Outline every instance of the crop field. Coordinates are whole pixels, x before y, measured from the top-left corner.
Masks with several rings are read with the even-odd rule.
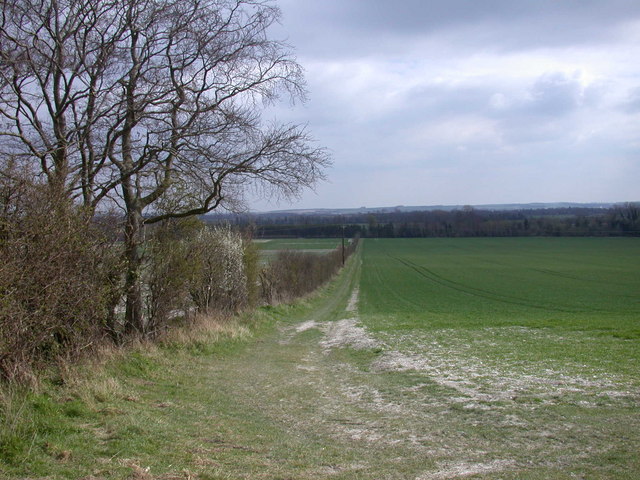
[[[257,240],[261,250],[266,251],[294,250],[317,251],[317,250],[324,251],[335,249],[339,244],[340,240],[332,238],[306,239],[304,238],[294,238],[292,239],[273,239]]]
[[[529,327],[553,327],[579,330],[625,338],[640,339],[640,242],[636,239],[556,238],[369,240],[366,244],[362,282],[362,313],[386,318],[412,328],[471,328],[512,326]]]
[[[255,240],[260,250],[260,255],[263,262],[268,262],[278,254],[278,252],[286,250],[294,250],[300,252],[320,254],[325,254],[338,247],[340,240],[333,238],[305,239],[307,238],[292,238],[290,239],[271,239]]]
[[[640,253],[639,239],[536,238],[532,239],[443,239],[369,240],[365,241],[359,295],[359,335],[372,353],[364,365],[378,384],[366,394],[384,411],[398,411],[412,420],[403,423],[395,438],[436,463],[436,470],[419,478],[454,478],[476,475],[480,478],[634,478],[640,470]]]

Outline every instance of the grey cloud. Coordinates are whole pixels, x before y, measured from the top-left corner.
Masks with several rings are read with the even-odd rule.
[[[586,98],[589,97],[589,103],[595,102],[595,92],[585,89],[577,75],[571,76],[558,72],[542,75],[532,83],[526,91],[496,92],[496,86],[491,84],[472,86],[433,85],[418,87],[408,91],[403,105],[399,106],[398,111],[386,116],[387,120],[396,121],[406,121],[407,115],[414,118],[425,117],[441,118],[469,114],[473,114],[510,123],[515,122],[542,122],[555,119],[569,114],[586,105]],[[640,104],[640,90],[638,96]]]
[[[418,110],[424,114],[433,115],[455,115],[481,111],[484,109],[491,91],[490,86],[480,87],[475,87],[465,86],[459,87],[446,85],[438,86],[434,85],[414,89],[409,92],[407,103],[407,108],[414,111]]]
[[[640,3],[636,0],[486,0],[481,2],[474,0],[404,0],[400,2],[393,0],[287,0],[280,3],[285,14],[284,23],[294,42],[303,52],[320,56],[330,51],[332,55],[346,56],[365,53],[380,54],[386,51],[396,52],[412,47],[413,42],[445,34],[446,41],[460,47],[505,50],[592,43],[614,38],[620,24],[640,17]]]
[[[314,136],[334,153],[334,169],[328,173],[334,185],[318,187],[327,197],[310,199],[306,206],[396,203],[425,203],[407,198],[411,191],[403,181],[428,182],[435,176],[445,188],[433,199],[434,203],[458,202],[461,194],[470,197],[465,203],[494,203],[505,200],[504,183],[513,184],[512,201],[543,200],[545,195],[566,199],[566,190],[560,183],[553,189],[543,182],[553,168],[558,178],[576,179],[576,175],[591,179],[581,187],[582,200],[622,200],[637,191],[638,151],[638,123],[640,108],[640,78],[635,60],[640,43],[629,22],[640,22],[640,0],[277,0],[284,12],[282,35],[288,36],[309,72],[310,102],[302,108],[276,110],[274,114],[295,122],[307,123]],[[449,188],[457,182],[475,184],[474,164],[491,173],[491,191]],[[374,179],[393,171],[397,184],[389,182],[389,200],[369,199],[377,192]],[[611,162],[619,162],[622,174],[607,181]],[[531,178],[538,178],[545,189],[535,190]],[[569,72],[581,69],[585,77]]]
[[[538,143],[548,143],[567,137],[572,129],[571,115],[578,112],[583,106],[584,89],[577,77],[571,77],[561,73],[550,73],[541,76],[531,85],[526,93],[509,96],[500,94],[493,96],[487,116],[496,119],[498,127],[505,142],[510,145],[518,145]]]
[[[595,101],[595,93],[589,92],[583,87],[577,74],[569,75],[559,72],[545,74],[533,81],[527,89],[520,91],[514,90],[504,93],[496,92],[496,86],[491,84],[476,86],[431,85],[413,89],[408,94],[404,105],[396,111],[386,116],[385,121],[399,130],[424,120],[441,121],[469,116],[477,118],[479,122],[495,122],[496,134],[500,136],[506,145],[517,145],[537,143],[546,143],[559,140],[569,134],[572,128],[571,117]],[[487,139],[488,145],[493,145],[494,139]],[[589,96],[589,103],[585,100]]]
[[[622,110],[627,113],[632,114],[640,113],[640,87],[638,87],[629,92],[626,100],[622,106]]]
[[[584,89],[578,78],[560,73],[549,73],[541,76],[530,84],[526,90],[497,93],[495,85],[490,84],[474,86],[438,85],[425,85],[408,90],[393,108],[378,116],[367,117],[362,123],[350,122],[348,128],[348,138],[338,132],[346,127],[341,121],[354,113],[344,114],[348,111],[356,111],[366,107],[355,101],[349,105],[338,106],[328,93],[317,92],[321,97],[329,98],[328,102],[313,105],[308,112],[315,119],[313,127],[322,127],[321,133],[338,137],[343,145],[356,141],[350,148],[350,155],[360,147],[359,139],[366,143],[368,138],[384,139],[385,144],[395,141],[417,125],[428,123],[435,124],[463,118],[475,118],[480,122],[495,124],[497,131],[507,145],[518,145],[554,141],[566,135],[571,127],[571,115],[583,108]],[[496,147],[494,137],[478,141],[486,143],[486,148]]]
[[[562,73],[553,73],[549,74],[545,74],[539,78],[531,88],[531,100],[524,107],[530,112],[543,115],[554,116],[565,114],[579,107],[583,93],[583,87],[576,77],[571,78]]]
[[[507,93],[497,92],[490,97],[486,112],[489,117],[499,120],[510,127],[521,124],[543,124],[547,122],[554,122],[579,110],[597,103],[597,97],[603,93],[594,88],[585,88],[580,80],[579,74],[570,75],[560,72],[544,73],[533,81],[524,91]]]
[[[575,22],[585,22],[593,24],[594,28],[636,17],[640,14],[640,6],[636,0],[492,0],[403,0],[399,2],[395,0],[282,0],[278,3],[293,16],[291,20],[299,19],[342,27],[346,24],[349,29],[380,30],[392,30],[401,32],[422,31],[426,28],[442,28],[488,20],[495,20],[502,23],[524,20],[547,20],[560,19],[567,24]]]

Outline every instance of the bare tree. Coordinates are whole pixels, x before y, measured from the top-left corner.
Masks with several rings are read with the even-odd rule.
[[[140,282],[142,226],[169,218],[203,214],[225,204],[238,204],[246,188],[261,187],[289,197],[318,181],[329,160],[324,150],[313,146],[304,128],[295,125],[265,124],[261,117],[262,108],[284,93],[292,99],[304,97],[305,89],[301,67],[295,62],[287,45],[269,38],[268,31],[280,13],[270,0],[11,0],[4,2],[0,30],[0,114],[4,120],[0,133],[7,138],[8,153],[35,163],[48,182],[83,200],[93,213],[107,198],[118,203],[125,213],[127,329],[145,333]]]
[[[115,121],[112,113],[117,77],[108,73],[117,68],[116,46],[124,31],[124,24],[119,18],[123,7],[116,1],[81,0],[7,0],[2,3],[0,24],[0,135],[4,137],[0,149],[3,158],[10,158],[44,177],[48,184],[72,198],[80,197],[84,205],[94,211],[97,206],[117,184],[117,178],[105,174],[108,166],[106,144],[102,139],[96,144],[94,138],[99,127]]]
[[[267,30],[278,17],[278,10],[268,2],[179,0],[175,1],[143,1],[130,4],[126,14],[126,35],[122,44],[127,72],[122,79],[121,100],[118,104],[121,122],[112,137],[110,160],[119,170],[121,194],[126,213],[125,240],[129,269],[127,273],[127,326],[144,333],[139,275],[142,260],[139,246],[142,225],[173,217],[181,217],[209,212],[228,199],[235,199],[239,188],[246,188],[248,182],[265,184],[288,196],[317,180],[327,160],[323,151],[309,146],[309,139],[301,128],[294,126],[263,125],[259,113],[264,102],[273,101],[283,89],[293,96],[303,96],[303,80],[300,66],[292,60],[284,44],[267,39]],[[170,209],[154,215],[152,206],[168,195],[175,199]]]
[[[318,180],[329,160],[324,150],[313,147],[304,128],[294,125],[264,124],[260,114],[264,105],[276,100],[283,92],[293,98],[304,98],[303,73],[285,44],[268,39],[267,30],[279,17],[278,9],[269,1],[229,0],[10,0],[3,2],[0,25],[0,136],[4,137],[0,151],[3,161],[21,162],[44,178],[50,186],[83,203],[91,214],[105,201],[117,202],[125,211],[127,329],[145,333],[140,282],[142,226],[166,219],[206,213],[224,204],[237,204],[246,188],[260,186],[284,195],[294,195]]]

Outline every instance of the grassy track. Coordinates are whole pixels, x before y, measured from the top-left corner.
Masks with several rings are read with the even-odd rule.
[[[638,241],[622,239],[536,239],[368,240],[335,282],[317,297],[293,307],[285,306],[264,310],[254,331],[214,343],[196,341],[190,348],[168,346],[113,363],[99,380],[103,386],[76,398],[72,393],[36,396],[26,401],[34,411],[34,422],[50,422],[30,442],[29,455],[0,465],[0,478],[187,479],[509,479],[634,479],[640,469],[640,340],[638,336]]]

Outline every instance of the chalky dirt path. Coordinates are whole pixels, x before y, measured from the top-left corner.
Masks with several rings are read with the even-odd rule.
[[[520,328],[488,329],[482,332],[472,348],[465,333],[454,329],[420,334],[369,331],[358,314],[360,259],[354,258],[332,287],[309,307],[285,316],[273,332],[254,341],[247,349],[208,366],[208,387],[233,404],[217,417],[227,448],[212,449],[204,453],[218,467],[213,478],[346,479],[442,479],[633,478],[639,463],[633,452],[638,452],[638,388],[600,372],[576,373],[557,368],[486,362],[475,350],[485,343],[548,341],[542,333]],[[597,414],[600,408],[608,409],[607,417]]]

